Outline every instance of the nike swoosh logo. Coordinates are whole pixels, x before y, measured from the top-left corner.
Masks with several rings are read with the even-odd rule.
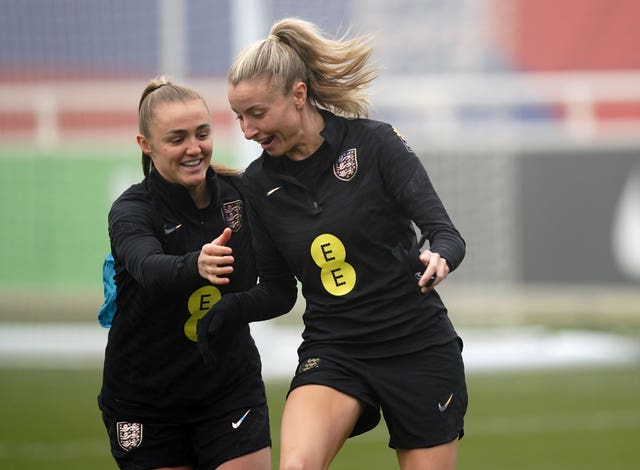
[[[252,409],[248,409],[242,416],[239,420],[231,423],[232,427],[232,428],[236,429],[242,424],[244,420],[251,410]]]
[[[451,393],[451,394],[447,401],[446,401],[444,405],[438,403],[438,408],[440,412],[444,412],[448,407],[452,401],[453,397],[453,393]]]
[[[164,234],[166,235],[170,234],[179,229],[182,225],[183,224],[179,224],[173,227],[164,227]]]
[[[269,196],[270,196],[277,191],[283,187],[281,186],[277,186],[266,192],[266,195]]]

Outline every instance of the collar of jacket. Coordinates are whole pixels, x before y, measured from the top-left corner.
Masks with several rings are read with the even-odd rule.
[[[152,167],[148,177],[148,182],[151,192],[158,198],[166,202],[170,206],[187,207],[194,204],[190,194],[186,188],[179,184],[169,182],[163,178],[157,170]],[[220,205],[221,203],[220,185],[218,179],[218,175],[212,167],[208,167],[205,179],[212,195],[212,199],[210,203]]]

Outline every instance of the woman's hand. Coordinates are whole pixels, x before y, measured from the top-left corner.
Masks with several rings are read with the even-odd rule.
[[[225,246],[232,234],[232,230],[226,227],[221,234],[211,242],[203,245],[198,259],[198,268],[199,274],[210,282],[215,285],[224,285],[230,282],[227,276],[234,271],[232,265],[234,261],[232,254],[232,248]]]
[[[450,270],[445,258],[443,258],[437,253],[428,250],[421,251],[420,258],[421,262],[425,265],[425,269],[421,278],[419,279],[418,284],[420,288],[420,293],[425,294],[433,290],[433,288],[446,278]]]

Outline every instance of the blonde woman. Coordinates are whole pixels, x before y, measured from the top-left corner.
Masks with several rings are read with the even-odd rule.
[[[280,469],[327,469],[346,439],[375,428],[382,411],[401,469],[454,469],[459,440],[462,436],[467,399],[461,341],[451,323],[446,307],[435,289],[462,261],[466,245],[449,217],[421,162],[392,125],[367,119],[366,88],[378,74],[369,64],[372,45],[368,37],[330,39],[309,22],[289,17],[273,25],[268,37],[247,47],[237,57],[228,74],[228,98],[245,138],[257,142],[263,152],[246,170],[245,179],[260,279],[286,278],[286,272],[300,280],[306,304],[298,367],[291,383],[282,418]],[[217,325],[206,316],[200,327],[208,327],[200,341],[215,341]],[[412,223],[419,228],[429,247],[421,250]]]

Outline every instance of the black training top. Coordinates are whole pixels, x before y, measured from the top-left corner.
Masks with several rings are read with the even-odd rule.
[[[196,322],[226,293],[247,290],[255,284],[257,278],[253,250],[242,197],[238,187],[239,177],[221,176],[209,168],[206,179],[212,194],[212,203],[205,209],[197,209],[186,189],[180,185],[166,182],[155,169],[141,182],[130,187],[114,203],[109,214],[109,232],[116,270],[117,310],[110,330],[105,355],[103,383],[99,399],[100,408],[114,415],[142,419],[161,419],[165,422],[184,421],[210,416],[226,406],[243,407],[263,403],[265,399],[259,355],[247,325],[240,332],[216,370],[205,366],[197,347]],[[226,226],[234,231],[227,245],[232,247],[235,261],[229,285],[213,286],[198,274],[197,260],[201,247],[218,236]]]
[[[429,241],[430,249],[446,259],[451,271],[457,268],[465,255],[465,242],[451,221],[422,164],[397,131],[390,124],[366,119],[349,120],[322,110],[325,126],[321,134],[325,141],[310,158],[296,162],[285,157],[273,158],[265,152],[246,169],[245,180],[260,277],[267,279],[284,270],[292,273],[302,282],[302,292],[307,303],[304,315],[305,328],[299,353],[302,357],[327,351],[340,352],[351,357],[373,358],[411,353],[431,345],[449,341],[457,336],[440,296],[434,290],[428,295],[420,295],[415,274],[425,269],[418,259],[419,254],[413,222]]]

